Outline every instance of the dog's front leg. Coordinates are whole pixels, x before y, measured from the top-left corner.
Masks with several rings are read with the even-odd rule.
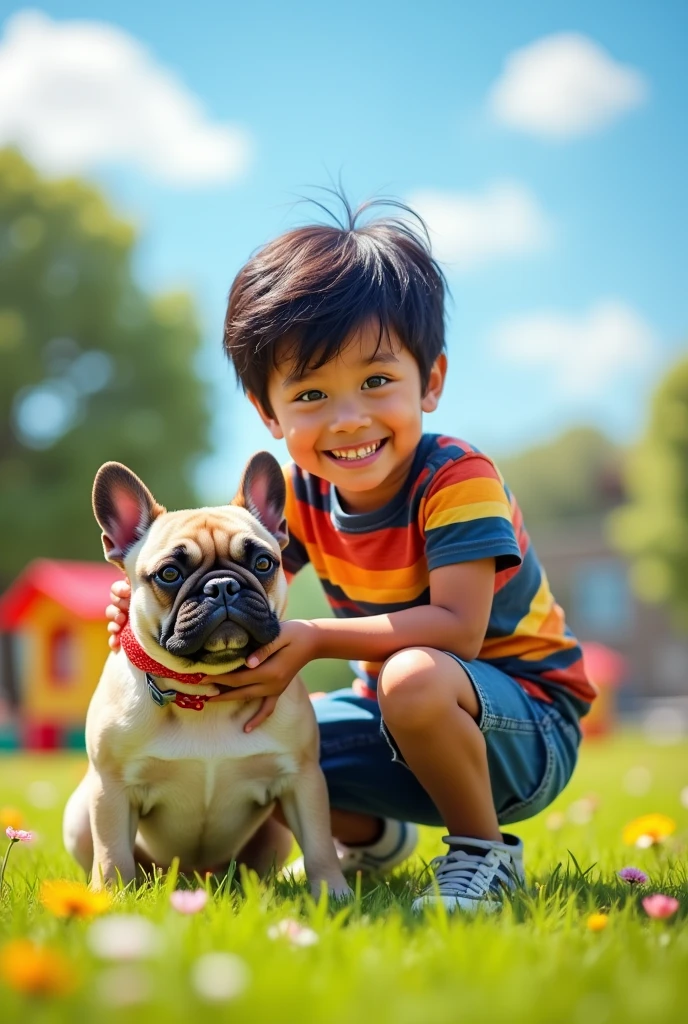
[[[133,809],[127,793],[121,782],[107,773],[92,773],[89,810],[93,839],[93,850],[94,854],[91,884],[94,889],[102,888],[107,882],[116,882],[119,875],[125,884],[133,880],[136,874],[136,869],[131,838]]]
[[[352,896],[351,891],[341,871],[331,832],[328,791],[324,776],[317,762],[310,762],[303,767],[292,790],[281,793],[280,800],[285,818],[303,853],[305,869],[313,895],[318,896],[321,890],[321,882],[325,881],[331,894],[338,896]]]

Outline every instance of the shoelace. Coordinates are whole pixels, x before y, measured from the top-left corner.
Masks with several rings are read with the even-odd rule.
[[[441,893],[454,896],[457,892],[481,899],[488,893],[491,882],[500,866],[509,871],[493,849],[485,855],[472,855],[462,850],[453,850],[447,855],[434,858],[428,867],[434,871],[437,885]],[[424,892],[434,892],[434,884],[431,883]],[[505,880],[497,876],[500,883],[505,884]]]

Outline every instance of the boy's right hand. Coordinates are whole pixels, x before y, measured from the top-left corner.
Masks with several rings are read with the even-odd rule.
[[[118,580],[112,585],[110,595],[111,602],[104,611],[108,621],[109,645],[112,650],[117,650],[120,645],[119,633],[127,620],[131,594],[131,587],[128,580]]]

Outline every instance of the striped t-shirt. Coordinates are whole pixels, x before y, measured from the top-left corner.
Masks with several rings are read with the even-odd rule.
[[[304,472],[292,463],[284,469],[287,488],[286,516],[290,538],[282,557],[288,577],[298,572],[308,561],[313,565],[336,617],[355,617],[389,613],[430,603],[429,572],[439,567],[494,556],[496,568],[494,595],[487,631],[479,657],[513,677],[532,695],[546,701],[563,700],[583,715],[596,694],[584,671],[580,646],[565,623],[563,611],[555,601],[527,533],[519,509],[493,462],[467,442],[440,435],[424,434],[404,486],[389,503],[373,512],[350,514],[342,510],[335,489],[329,482]],[[367,688],[374,692],[380,663],[355,662],[354,669]]]

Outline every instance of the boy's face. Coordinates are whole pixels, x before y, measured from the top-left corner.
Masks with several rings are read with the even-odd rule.
[[[281,361],[270,376],[268,394],[274,415],[267,413],[253,396],[249,396],[275,438],[284,438],[293,461],[303,470],[334,483],[345,507],[352,511],[366,511],[380,507],[393,497],[405,480],[422,433],[422,412],[433,412],[441,395],[446,369],[446,357],[442,354],[433,366],[427,388],[422,394],[419,367],[392,328],[378,347],[379,327],[373,322],[357,330],[335,358],[297,379],[292,376],[294,361]]]

